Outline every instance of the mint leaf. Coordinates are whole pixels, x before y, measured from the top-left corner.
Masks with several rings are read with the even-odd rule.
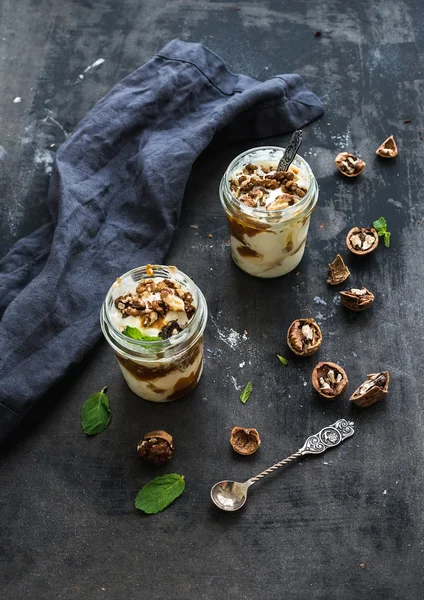
[[[251,381],[249,381],[243,390],[240,395],[240,399],[243,404],[245,404],[249,398],[252,392],[253,387]]]
[[[110,409],[108,397],[106,396],[107,387],[104,387],[101,391],[90,396],[86,401],[82,407],[81,414],[81,424],[83,430],[86,435],[95,435],[104,431],[108,426],[111,420],[112,414]]]
[[[391,233],[387,231],[387,223],[384,217],[380,217],[380,218],[373,222],[373,227],[376,229],[378,236],[384,236],[384,243],[387,248],[390,247],[390,243]]]
[[[158,477],[154,479],[144,486],[138,493],[135,500],[135,508],[149,514],[156,514],[164,509],[183,493],[185,486],[185,481],[183,476],[174,473]]]
[[[373,226],[376,230],[379,236],[384,235],[384,234],[387,230],[387,223],[384,217],[381,217],[373,222]]]
[[[156,336],[152,336],[144,335],[138,328],[134,327],[127,326],[123,332],[122,333],[128,337],[132,339],[143,341],[162,341],[161,337]]]
[[[276,355],[281,363],[285,366],[286,366],[290,363],[289,362],[286,358],[282,356],[277,354],[278,355]]]

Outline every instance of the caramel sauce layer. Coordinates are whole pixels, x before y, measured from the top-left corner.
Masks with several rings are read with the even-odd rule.
[[[123,357],[117,354],[117,358],[120,364],[124,367],[138,380],[143,381],[152,382],[165,376],[174,371],[183,371],[193,364],[203,347],[203,338],[200,338],[197,343],[184,353],[182,357],[177,360],[173,361],[166,367],[147,367],[132,360]]]
[[[255,222],[254,226],[247,221],[242,222],[227,214],[228,227],[230,234],[238,240],[243,243],[244,241],[243,236],[252,237],[270,228],[270,225],[265,223]],[[269,233],[275,233],[274,231]]]

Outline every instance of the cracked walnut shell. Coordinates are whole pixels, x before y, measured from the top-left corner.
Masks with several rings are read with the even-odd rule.
[[[359,175],[365,169],[366,163],[355,155],[347,152],[342,152],[337,155],[335,162],[337,167],[342,174],[347,177],[355,177]]]
[[[359,386],[353,393],[350,400],[360,407],[367,407],[385,398],[388,392],[388,388],[390,377],[388,372],[381,372],[367,375],[366,381]]]
[[[395,158],[398,154],[398,149],[395,141],[393,135],[392,135],[384,141],[379,147],[376,151],[376,155],[386,158]]]
[[[172,436],[166,432],[161,430],[157,430],[146,433],[137,445],[137,453],[139,457],[146,461],[157,465],[161,465],[169,461],[172,457],[175,449]]]
[[[346,245],[351,252],[357,255],[365,255],[370,253],[376,249],[378,245],[378,236],[377,231],[373,228],[367,228],[353,227],[348,233],[346,239]]]
[[[363,288],[359,289],[355,288],[351,288],[351,289],[339,292],[341,299],[342,304],[348,309],[354,312],[360,312],[365,310],[369,308],[373,305],[375,297],[367,288]]]
[[[318,350],[322,342],[322,333],[319,326],[314,319],[308,319],[306,318],[293,321],[288,330],[287,337],[287,343],[291,351],[300,356],[311,356]]]
[[[256,452],[261,443],[260,437],[258,431],[253,428],[244,428],[236,426],[232,429],[230,437],[230,443],[235,452],[244,455],[250,455]]]
[[[350,274],[350,272],[348,268],[345,264],[341,256],[338,253],[333,262],[328,264],[328,275],[327,282],[331,285],[337,285],[343,282],[347,279]]]
[[[343,368],[336,364],[331,362],[321,362],[317,364],[312,373],[312,384],[315,390],[322,396],[328,399],[332,399],[344,392],[348,383],[348,378],[346,373]]]

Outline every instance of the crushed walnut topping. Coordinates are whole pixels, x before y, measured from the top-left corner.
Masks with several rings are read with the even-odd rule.
[[[294,169],[287,171],[277,171],[266,165],[257,165],[249,163],[235,176],[230,181],[230,189],[234,196],[242,203],[251,208],[262,208],[268,210],[281,210],[293,205],[300,201],[307,194],[307,189],[299,184],[299,172],[296,168],[297,174]]]
[[[355,177],[359,175],[365,169],[366,163],[355,155],[347,152],[342,152],[337,155],[335,161],[336,165],[339,170],[344,176],[351,177]]]
[[[196,312],[191,292],[184,290],[178,282],[167,279],[156,282],[152,279],[140,281],[137,287],[135,293],[130,293],[124,294],[115,299],[115,306],[120,311],[123,318],[130,317],[141,317],[143,327],[149,327],[155,325],[158,320],[169,312],[185,312],[189,321]],[[166,339],[179,332],[181,328],[177,321],[174,320],[164,325],[161,330],[163,339]]]

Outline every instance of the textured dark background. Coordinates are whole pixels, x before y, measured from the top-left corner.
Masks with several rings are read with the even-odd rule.
[[[334,600],[423,598],[423,449],[422,369],[423,237],[422,170],[424,156],[423,87],[424,20],[421,0],[325,1],[246,1],[235,5],[229,2],[135,0],[111,1],[2,0],[0,7],[0,232],[2,252],[47,220],[46,195],[53,154],[82,117],[102,95],[174,37],[201,42],[222,55],[231,70],[264,79],[279,73],[298,72],[326,104],[326,116],[305,130],[302,152],[318,177],[321,193],[312,221],[307,251],[298,273],[272,281],[257,280],[239,271],[230,260],[225,221],[217,193],[219,180],[229,160],[252,144],[211,148],[197,161],[188,185],[180,227],[167,260],[192,276],[206,295],[211,313],[206,334],[206,362],[202,382],[188,398],[166,406],[141,401],[126,388],[111,350],[102,342],[40,405],[3,450],[0,466],[0,596],[5,599],[205,599]],[[299,463],[254,487],[244,510],[234,514],[219,513],[209,501],[210,484],[227,476],[242,480],[298,449],[305,437],[342,416],[356,419],[357,433],[337,449]],[[353,285],[367,285],[377,295],[374,309],[361,315],[347,314],[337,302],[337,292],[325,284],[327,262],[345,251],[344,236],[353,225],[368,225],[383,214],[393,235],[391,249],[380,248],[365,261],[347,257]],[[349,406],[347,397],[328,403],[311,394],[310,373],[318,359],[337,361],[347,369],[351,392],[369,372],[387,368],[393,377],[388,400],[363,411]],[[186,475],[186,493],[162,514],[148,517],[133,510],[135,493],[154,475],[174,471]],[[274,354],[290,355],[283,341],[288,324],[297,316],[315,316],[323,328],[324,342],[317,356],[282,367]],[[135,455],[135,445],[143,432],[162,427],[175,435],[178,450],[172,464],[158,471],[144,466]],[[84,399],[107,384],[114,417],[107,432],[88,440],[80,430],[79,413]],[[228,443],[229,429],[235,424],[257,427],[264,441],[258,454],[247,459],[233,454]],[[364,174],[352,181],[341,178],[332,163],[338,151],[356,150],[368,163]],[[393,133],[401,150],[398,159],[384,162],[375,156],[376,146]],[[238,399],[239,388],[252,379],[254,392],[244,407]],[[84,73],[100,57],[106,62]],[[284,144],[288,138],[274,138],[271,143]]]

